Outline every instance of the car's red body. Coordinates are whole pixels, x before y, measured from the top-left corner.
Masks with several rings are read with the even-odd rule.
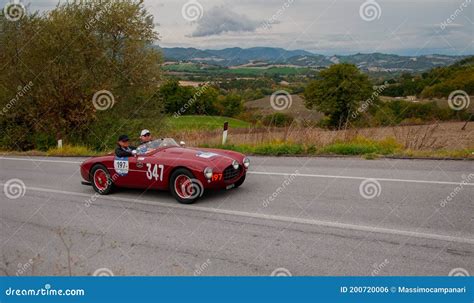
[[[203,189],[222,189],[229,188],[239,180],[246,175],[247,168],[243,165],[244,155],[236,152],[218,149],[191,148],[176,146],[170,146],[157,149],[143,155],[132,156],[128,158],[128,174],[124,176],[118,175],[114,167],[115,154],[90,158],[81,164],[81,174],[84,180],[93,183],[91,171],[94,166],[100,164],[106,167],[112,179],[115,186],[131,188],[152,189],[168,189],[170,184],[170,177],[173,171],[179,168],[186,168],[202,183]],[[213,169],[213,177],[209,181],[204,175],[203,171],[207,166]],[[156,165],[160,167],[157,174],[150,178],[151,172]],[[236,171],[232,165],[234,160],[239,163],[239,167]],[[163,167],[162,172],[160,164]]]

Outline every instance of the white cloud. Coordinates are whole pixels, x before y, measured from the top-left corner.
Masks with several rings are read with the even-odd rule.
[[[224,6],[215,6],[205,12],[203,17],[197,21],[197,27],[190,36],[193,37],[202,37],[232,32],[252,32],[256,30],[259,25],[259,22],[252,20],[245,15],[237,13]]]

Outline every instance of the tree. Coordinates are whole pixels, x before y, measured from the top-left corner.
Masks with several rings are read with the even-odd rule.
[[[113,108],[120,107],[125,116],[143,107],[145,102],[156,100],[155,92],[160,75],[160,54],[151,46],[159,35],[155,32],[153,18],[145,9],[141,1],[112,1],[92,0],[90,1],[71,1],[61,4],[46,14],[30,14],[15,22],[9,20],[4,16],[0,16],[0,85],[1,109],[18,94],[18,90],[32,84],[30,89],[1,115],[0,126],[4,135],[0,140],[0,146],[18,149],[38,148],[38,138],[45,142],[53,142],[58,134],[64,139],[85,140],[91,136],[89,128],[99,115],[107,115]],[[94,96],[108,103],[93,103]],[[96,93],[108,91],[105,95]],[[137,100],[142,100],[142,104],[137,104]]]
[[[221,103],[223,108],[222,115],[230,117],[234,117],[238,115],[243,111],[243,107],[242,100],[241,96],[237,94],[231,93],[222,98],[222,99]]]
[[[215,107],[218,95],[218,91],[207,83],[203,85],[195,88],[188,86],[180,86],[179,81],[175,80],[170,80],[160,86],[159,92],[164,104],[165,112],[176,116],[197,114],[200,115],[213,115],[217,113]]]
[[[320,72],[320,79],[310,82],[306,88],[304,94],[306,107],[310,108],[314,108],[324,113],[328,118],[329,126],[339,128],[343,126],[348,120],[351,113],[357,111],[362,101],[369,99],[373,92],[371,84],[367,76],[358,70],[356,66],[352,64],[343,63],[333,65],[327,69]]]

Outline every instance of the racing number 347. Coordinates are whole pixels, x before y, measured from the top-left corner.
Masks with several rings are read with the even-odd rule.
[[[164,165],[160,164],[156,164],[146,163],[147,169],[146,175],[149,180],[153,180],[152,179],[163,181],[163,177]],[[153,165],[153,169],[152,167]],[[159,173],[158,171],[159,169]]]

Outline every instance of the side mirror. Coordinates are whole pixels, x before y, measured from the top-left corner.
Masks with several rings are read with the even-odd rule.
[[[180,141],[179,145],[182,147],[185,147],[185,142],[184,141]]]

